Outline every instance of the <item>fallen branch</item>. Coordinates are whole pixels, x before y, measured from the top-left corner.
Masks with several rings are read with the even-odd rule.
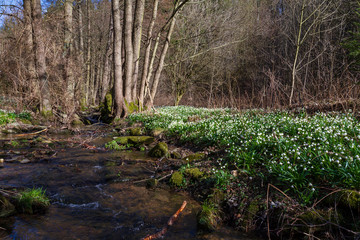
[[[181,212],[183,211],[187,204],[187,201],[184,201],[182,205],[173,216],[171,216],[167,223],[167,225],[162,228],[162,230],[152,235],[150,235],[144,238],[141,239],[143,240],[147,240],[156,239],[164,236],[166,233],[169,227],[173,225],[175,221],[178,217]]]
[[[39,134],[48,130],[47,128],[44,129],[33,133],[29,133],[19,134],[14,135],[14,137],[19,137],[30,136]]]
[[[172,175],[173,171],[171,171],[170,174],[168,174],[156,180],[160,181]],[[134,183],[139,183],[144,182],[148,180],[151,180],[153,178],[148,178],[146,179],[139,180],[137,181],[132,182]]]

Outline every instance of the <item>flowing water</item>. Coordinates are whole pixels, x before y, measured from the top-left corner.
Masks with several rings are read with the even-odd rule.
[[[0,187],[12,187],[43,188],[50,199],[51,205],[48,211],[41,215],[17,215],[9,218],[0,230],[0,239],[38,240],[45,239],[49,240],[80,239],[138,239],[157,232],[165,226],[170,216],[174,214],[184,201],[188,202],[187,206],[175,223],[167,232],[164,239],[255,239],[225,228],[209,234],[200,234],[196,222],[196,214],[199,210],[199,204],[186,194],[175,192],[165,187],[153,189],[148,189],[142,184],[133,184],[130,180],[150,178],[152,174],[146,166],[146,161],[138,161],[144,156],[143,160],[154,161],[141,154],[130,154],[126,156],[111,152],[103,151],[96,152],[80,147],[57,147],[51,151],[57,153],[43,159],[40,158],[27,164],[22,164],[17,161],[5,163],[5,167],[0,169]],[[10,159],[19,156],[25,156],[35,148],[23,147],[12,152],[8,149],[0,150],[0,158]],[[100,147],[107,139],[101,139],[92,143]],[[114,181],[114,168],[117,178],[118,182]],[[131,158],[137,160],[132,162]]]

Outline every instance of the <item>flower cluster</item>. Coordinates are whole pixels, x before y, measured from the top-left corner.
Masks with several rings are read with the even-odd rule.
[[[251,176],[256,175],[266,176],[283,185],[300,196],[303,201],[310,201],[316,194],[316,189],[321,185],[360,189],[360,122],[350,113],[319,113],[312,116],[305,114],[296,115],[284,111],[267,113],[262,110],[253,110],[241,112],[237,112],[230,109],[210,109],[187,107],[182,106],[158,108],[158,113],[152,115],[140,114],[130,115],[131,121],[142,121],[149,130],[158,127],[167,129],[169,135],[176,136],[183,141],[210,146],[225,148],[226,154],[222,159],[218,159],[218,170],[225,170],[240,169],[246,172]],[[196,116],[197,121],[189,121]]]

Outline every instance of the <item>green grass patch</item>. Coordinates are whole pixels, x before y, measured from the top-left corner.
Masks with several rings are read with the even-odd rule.
[[[9,112],[2,110],[0,110],[0,126],[3,125],[17,121],[15,120],[17,119],[31,121],[31,115],[29,112],[25,112],[25,111],[18,114],[17,114],[13,112]]]
[[[37,188],[37,189],[34,188],[32,189],[21,192],[18,198],[18,203],[17,203],[19,211],[25,213],[31,214],[44,211],[50,204],[49,200],[46,196],[46,191],[41,188]]]

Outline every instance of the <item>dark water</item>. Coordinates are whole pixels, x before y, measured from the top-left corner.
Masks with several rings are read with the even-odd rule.
[[[55,149],[57,155],[47,160],[23,164],[16,162],[6,163],[4,168],[0,169],[0,186],[5,187],[41,187],[46,190],[52,204],[48,212],[42,215],[19,215],[10,218],[5,225],[5,229],[0,229],[0,239],[38,240],[83,239],[140,239],[146,235],[155,233],[165,226],[170,216],[174,214],[184,201],[188,202],[187,206],[175,223],[168,231],[163,239],[255,239],[225,228],[210,234],[200,234],[196,222],[196,215],[200,207],[198,203],[185,194],[175,192],[166,188],[148,189],[140,184],[132,184],[130,180],[135,179],[145,179],[151,177],[151,173],[144,167],[144,163],[134,163],[122,161],[125,157],[131,159],[131,153],[126,156],[108,152],[94,152],[89,149],[79,148],[69,148]],[[117,171],[120,182],[108,181],[109,169]],[[19,153],[24,155],[24,151],[32,151],[33,149],[21,149]],[[136,159],[141,158],[141,154],[133,154]],[[109,162],[113,162],[115,166],[109,167]],[[101,145],[102,140],[94,144]],[[3,154],[9,154],[4,149]]]

